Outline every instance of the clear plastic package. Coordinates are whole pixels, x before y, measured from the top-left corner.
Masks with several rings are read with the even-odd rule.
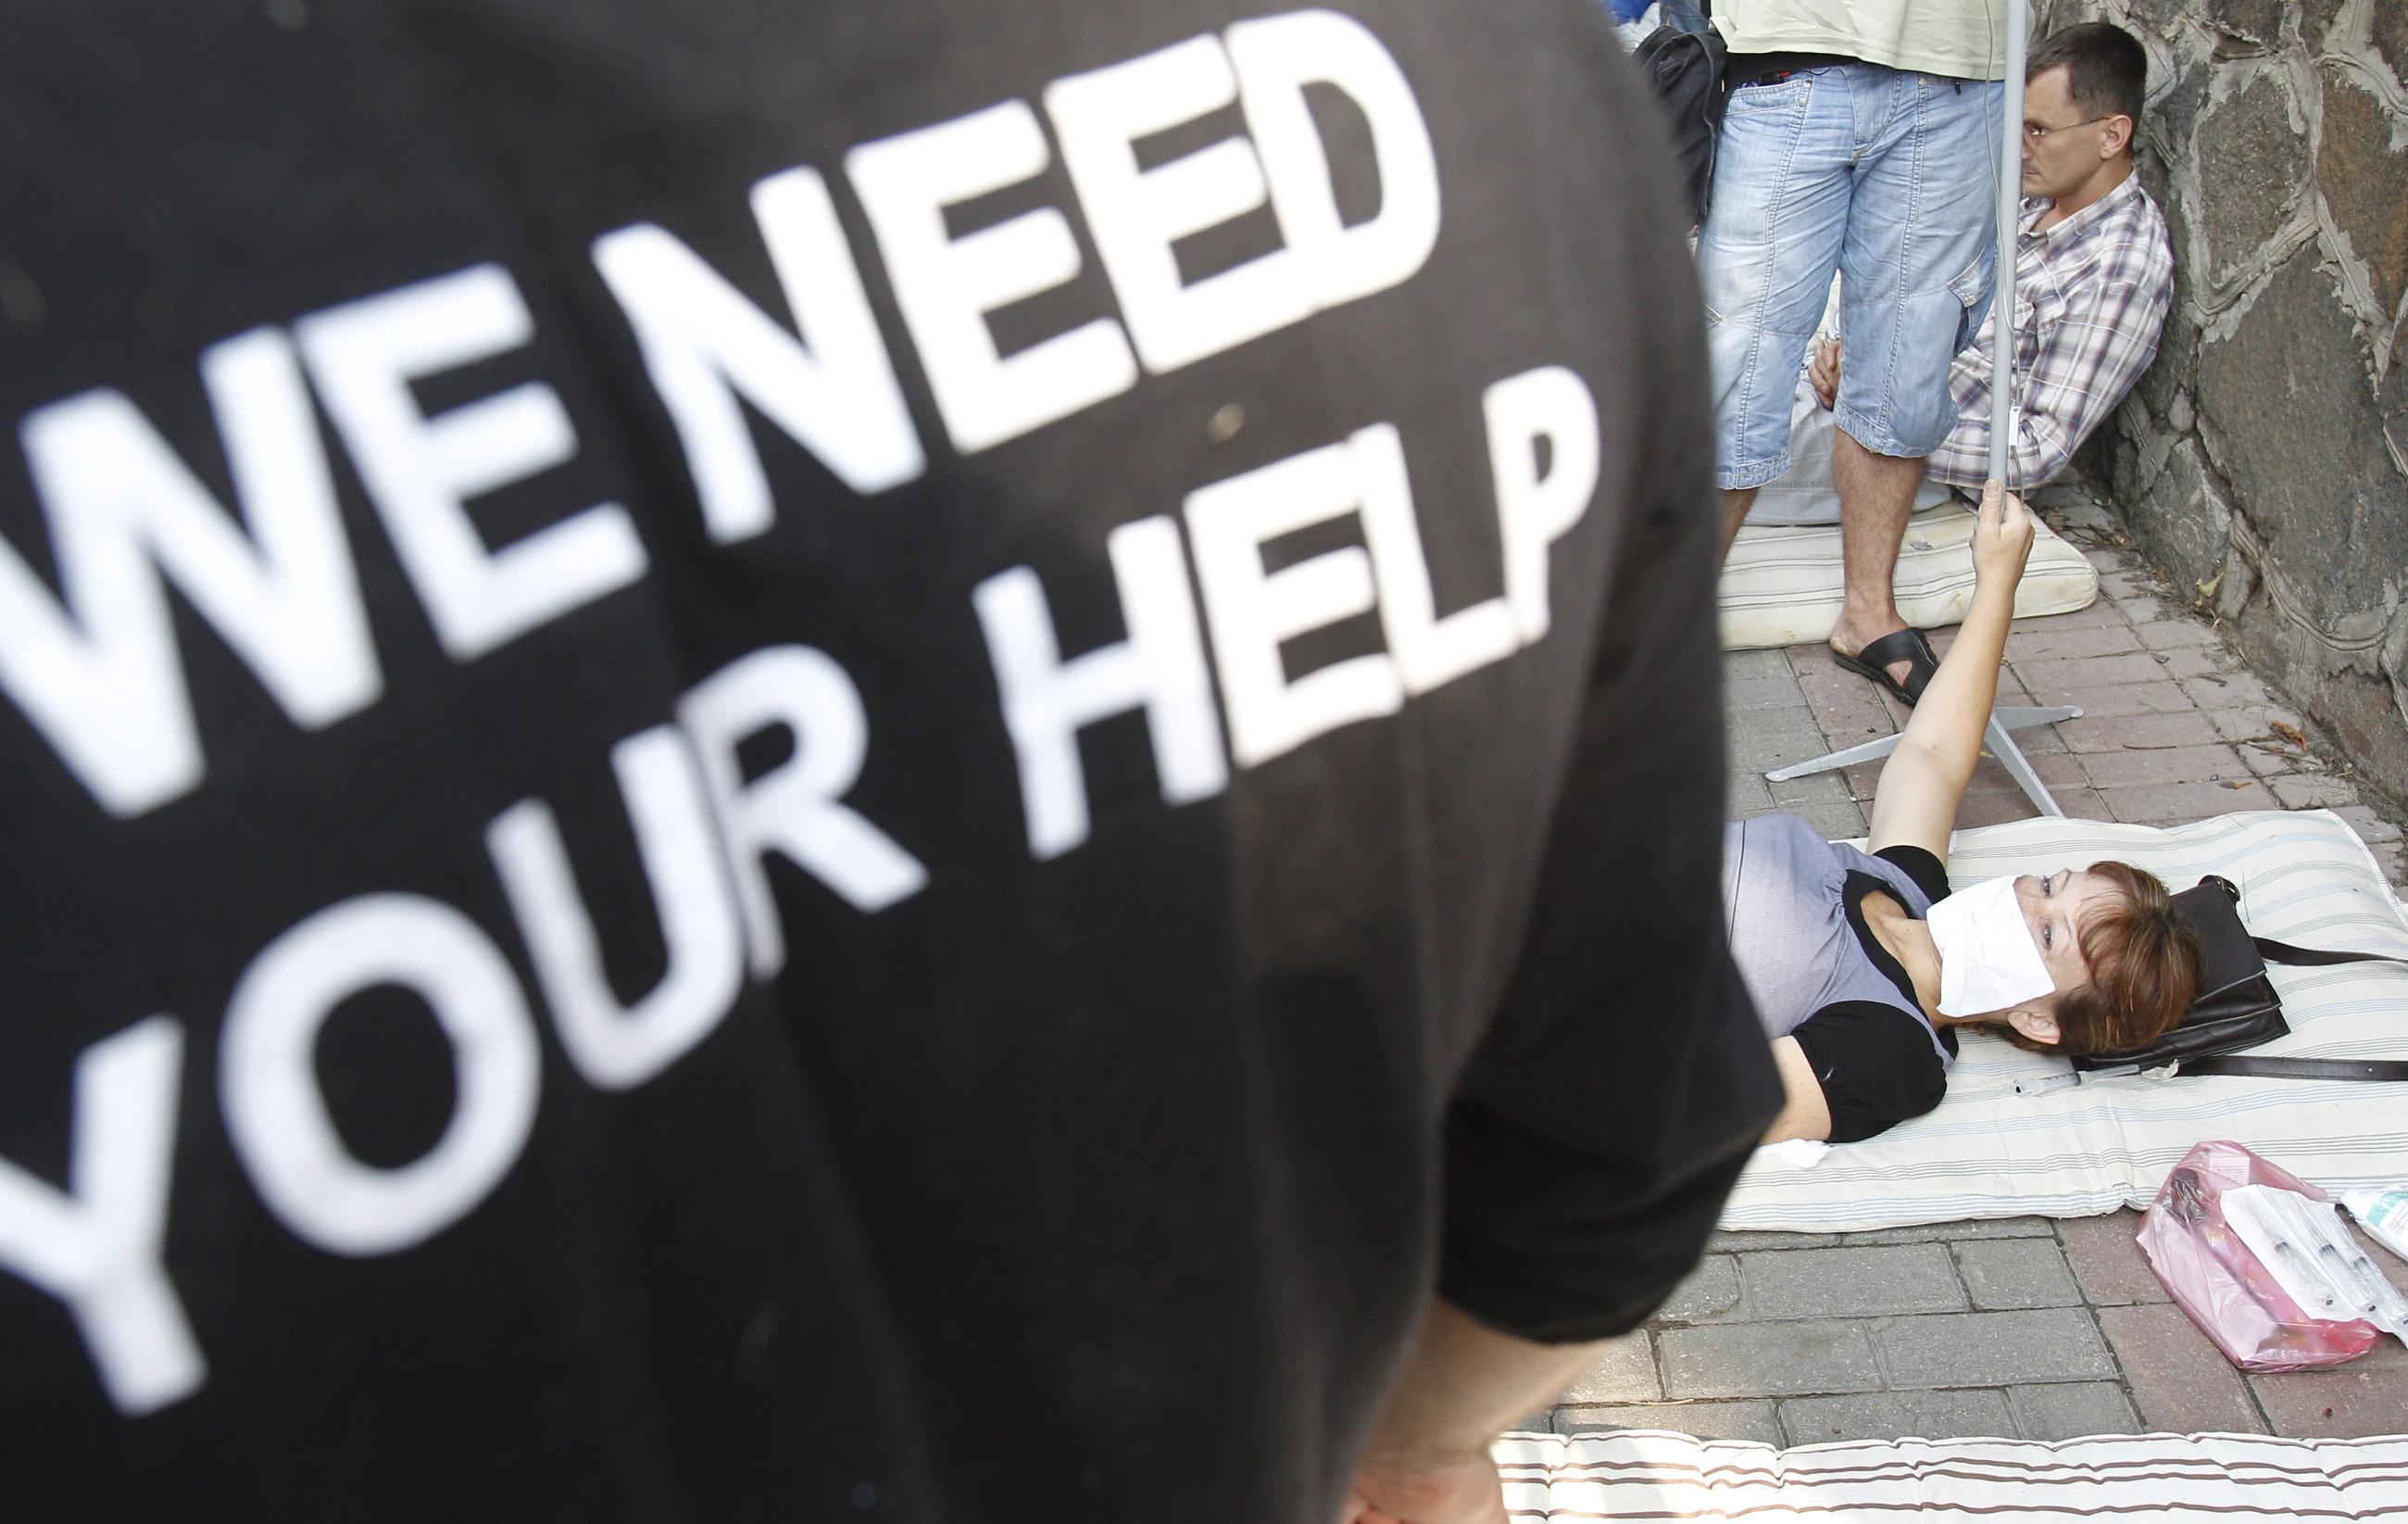
[[[2364,1353],[2382,1336],[2377,1325],[2362,1318],[2321,1317],[2300,1307],[2229,1223],[2222,1201],[2227,1192],[2252,1185],[2295,1193],[2317,1203],[2330,1199],[2234,1142],[2211,1140],[2194,1146],[2170,1173],[2143,1217],[2137,1243],[2175,1301],[2237,1366],[2252,1372],[2274,1372],[2342,1363]]]

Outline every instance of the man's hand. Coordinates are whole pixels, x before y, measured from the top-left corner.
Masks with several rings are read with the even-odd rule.
[[[1499,1476],[1492,1459],[1484,1451],[1475,1455],[1421,1461],[1367,1459],[1359,1470],[1339,1517],[1339,1524],[1508,1524]]]
[[[1985,483],[1971,544],[1977,588],[1995,584],[2011,593],[2022,576],[2035,536],[2034,524],[2020,497],[2005,491],[2001,483],[1994,480]]]
[[[1821,406],[1827,410],[1835,408],[1839,383],[1842,351],[1841,341],[1835,339],[1818,341],[1813,346],[1812,358],[1807,373],[1809,381]]]

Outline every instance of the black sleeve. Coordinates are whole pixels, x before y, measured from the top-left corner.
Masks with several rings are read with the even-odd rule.
[[[1821,1086],[1832,1119],[1831,1143],[1847,1143],[1872,1137],[1899,1122],[1934,1109],[1945,1092],[1945,1069],[1922,1024],[1899,1008],[1876,1002],[1847,1001],[1823,1008],[1792,1032]]]
[[[1541,863],[1485,1035],[1459,1072],[1446,1124],[1440,1294],[1484,1324],[1527,1339],[1561,1343],[1612,1336],[1641,1323],[1696,1263],[1731,1186],[1782,1100],[1763,1032],[1727,952],[1720,888],[1724,772],[1710,407],[1695,280],[1661,187],[1654,187],[1632,243],[1628,296],[1613,319],[1638,340],[1616,374],[1595,377],[1605,434],[1631,443],[1601,478],[1581,548],[1561,541],[1553,577],[1558,660],[1585,646],[1586,703],[1569,754],[1532,778],[1549,795]]]
[[[1727,952],[1719,883],[1723,765],[1711,574],[1712,518],[1700,495],[1696,557],[1684,546],[1670,575],[1632,542],[1634,585],[1607,637],[1518,956],[1491,1030],[1460,1076],[1447,1119],[1440,1294],[1489,1327],[1533,1341],[1559,1344],[1617,1336],[1642,1322],[1698,1260],[1731,1186],[1781,1104],[1780,1082],[1752,1002]]]
[[[1899,843],[1885,847],[1874,855],[1904,871],[1931,901],[1935,902],[1948,897],[1951,891],[1942,861],[1928,849],[1918,845]]]

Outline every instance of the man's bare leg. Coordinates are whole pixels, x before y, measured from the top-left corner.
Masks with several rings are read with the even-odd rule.
[[[1722,515],[1718,565],[1725,564],[1740,529],[1759,489],[1752,487],[1740,489],[1725,489],[1721,491]]]
[[[1832,467],[1841,503],[1844,582],[1843,604],[1829,642],[1842,654],[1854,655],[1868,643],[1902,627],[1906,624],[1894,600],[1894,575],[1904,530],[1925,467],[1924,459],[1885,456],[1866,449],[1842,428],[1834,431]],[[1912,669],[1908,662],[1896,662],[1886,669],[1901,683]]]

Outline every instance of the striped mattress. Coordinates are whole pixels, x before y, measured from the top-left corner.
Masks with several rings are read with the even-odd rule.
[[[1580,1435],[1508,1434],[1495,1447],[1512,1524],[1585,1520],[1719,1520],[1782,1521],[1914,1519],[1988,1524],[2071,1524],[2078,1520],[2127,1517],[2187,1524],[2408,1517],[2408,1438],[2297,1440],[2224,1434],[2104,1436],[2051,1443],[1976,1439],[1857,1442],[1778,1449],[1757,1443],[1707,1440],[1654,1430]]]
[[[1742,527],[1723,570],[1719,595],[1722,640],[1726,650],[1774,647],[1828,640],[1842,604],[1842,559],[1839,525],[1750,525]],[[1969,608],[1974,581],[1970,545],[1975,517],[1963,504],[1954,501],[1915,513],[1909,521],[1895,578],[1899,612],[1916,628],[1932,628],[1960,623]],[[2098,576],[2083,554],[2042,524],[2017,591],[2016,613],[2026,617],[2071,611],[2088,606],[2098,596]]]
[[[1726,1229],[1837,1231],[2023,1215],[2079,1217],[2147,1203],[2169,1169],[2199,1140],[2230,1138],[2321,1187],[2408,1183],[2408,1085],[2381,1083],[2131,1076],[2066,1085],[2067,1064],[1969,1032],[1942,1105],[1873,1139],[1831,1148],[1807,1167],[1760,1150],[1741,1179],[1722,1219]],[[2177,889],[2217,872],[2240,885],[2242,918],[2254,933],[2302,945],[2408,955],[2408,916],[2358,838],[2329,812],[2231,814],[2169,829],[2042,818],[1957,833],[1947,866],[1954,884],[2119,857],[2153,870]],[[2408,1057],[2408,969],[2377,964],[2270,969],[2292,1032],[2262,1054],[2350,1057]],[[2017,1093],[2017,1083],[2057,1085],[2036,1094]]]

